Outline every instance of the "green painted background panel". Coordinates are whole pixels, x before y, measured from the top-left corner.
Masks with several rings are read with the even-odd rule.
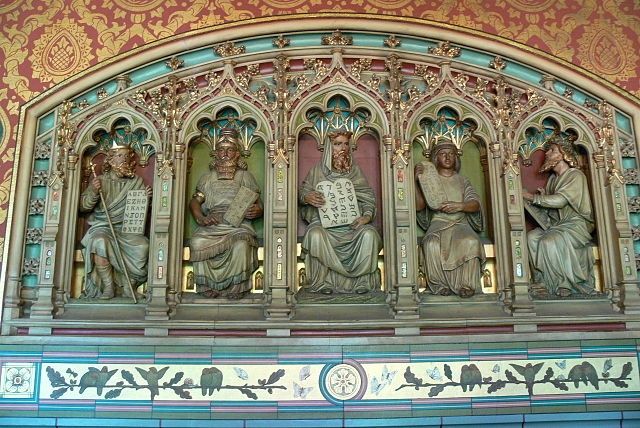
[[[39,119],[38,128],[38,135],[40,135],[53,128],[53,127],[55,123],[55,114],[56,113],[52,112],[48,114],[47,114]]]

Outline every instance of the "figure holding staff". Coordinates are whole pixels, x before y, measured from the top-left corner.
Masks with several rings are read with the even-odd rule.
[[[113,145],[108,152],[103,165],[103,173],[99,177],[95,175],[88,188],[82,193],[80,201],[80,212],[91,212],[88,221],[90,227],[82,240],[85,268],[85,280],[83,296],[107,300],[116,296],[118,287],[122,287],[122,294],[127,297],[131,297],[136,301],[133,289],[147,280],[147,265],[149,241],[143,234],[123,233],[122,226],[125,216],[127,197],[130,191],[144,191],[151,197],[151,187],[145,187],[142,178],[135,173],[135,153],[130,147]]]

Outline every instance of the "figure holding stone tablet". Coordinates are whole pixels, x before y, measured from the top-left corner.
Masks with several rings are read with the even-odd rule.
[[[377,257],[381,247],[381,238],[371,222],[375,214],[375,196],[360,167],[352,163],[350,141],[352,133],[348,131],[334,131],[329,133],[329,141],[323,153],[323,160],[312,168],[303,182],[299,193],[302,217],[309,223],[302,244],[302,252],[305,262],[309,291],[326,294],[339,293],[354,293],[363,294],[380,289],[380,280],[377,270]]]
[[[235,129],[225,129],[220,130],[220,138],[213,153],[214,159],[210,165],[211,171],[200,178],[190,204],[190,209],[199,226],[190,240],[190,258],[193,263],[196,291],[203,296],[213,298],[221,297],[235,300],[243,298],[251,289],[251,276],[258,267],[257,250],[258,246],[256,234],[251,220],[261,217],[263,212],[262,203],[259,197],[259,187],[254,177],[247,169],[246,163],[240,159],[240,150]]]
[[[449,141],[443,140],[434,146],[431,152],[431,161],[418,164],[415,169],[416,184],[416,206],[418,223],[427,231],[421,243],[421,263],[426,275],[428,287],[433,294],[444,295],[456,294],[461,297],[470,297],[480,290],[480,281],[485,261],[484,250],[477,233],[483,230],[484,225],[479,196],[467,178],[459,174],[460,162],[457,147]]]

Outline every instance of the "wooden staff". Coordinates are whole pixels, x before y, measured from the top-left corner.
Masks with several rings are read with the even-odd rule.
[[[127,281],[128,287],[131,293],[134,303],[137,304],[137,301],[128,272],[126,268],[125,261],[123,256],[121,250],[114,228],[110,215],[107,208],[107,207],[101,187],[98,192],[100,197],[111,233],[114,239],[116,252],[119,258],[122,265],[125,276]],[[98,178],[95,169],[95,164],[90,160],[90,167],[95,178]]]

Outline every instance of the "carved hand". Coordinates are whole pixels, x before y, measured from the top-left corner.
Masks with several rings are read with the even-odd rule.
[[[258,204],[254,204],[246,211],[245,216],[245,218],[249,219],[253,219],[258,218],[263,215],[263,210],[261,206]]]
[[[216,225],[220,223],[219,219],[215,217],[217,216],[212,215],[210,216],[202,216],[197,219],[197,223],[202,226]]]
[[[419,163],[415,165],[414,171],[414,175],[416,178],[416,180],[418,176],[424,173],[424,165],[421,163]]]
[[[464,203],[460,202],[445,201],[440,207],[440,211],[451,214],[459,212],[463,210],[464,208]]]
[[[95,177],[92,181],[91,183],[93,188],[94,193],[97,194],[101,191],[102,188],[101,181],[98,177]]]
[[[356,229],[361,226],[371,222],[372,218],[371,216],[367,215],[360,217],[353,221],[351,225],[350,226],[351,229]]]
[[[313,191],[306,194],[303,199],[305,203],[313,206],[318,208],[322,207],[325,203],[326,202],[324,198],[322,193],[318,191]]]
[[[150,186],[146,186],[145,189],[147,195],[150,199],[152,197],[153,191],[151,187]]]

